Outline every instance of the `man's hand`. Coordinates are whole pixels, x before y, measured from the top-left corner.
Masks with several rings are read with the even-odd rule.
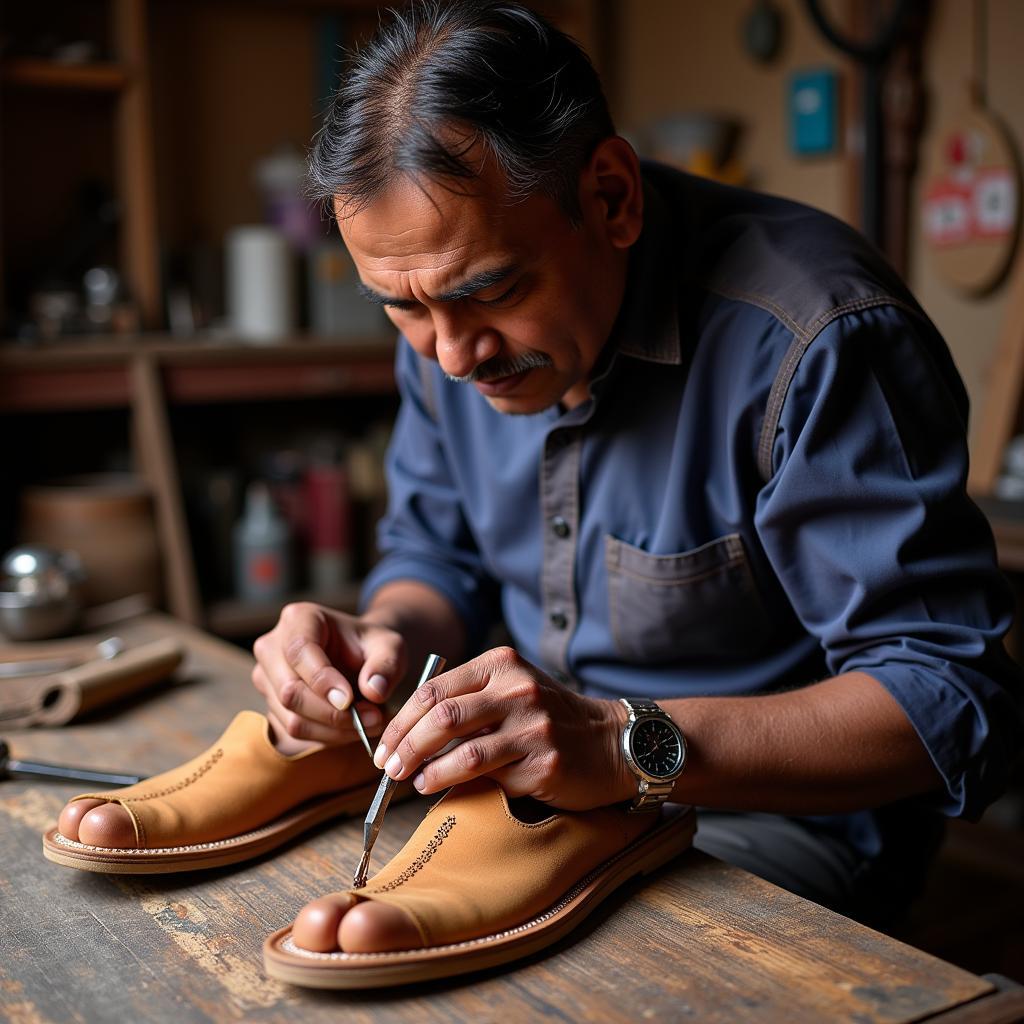
[[[509,796],[530,796],[563,809],[581,810],[625,800],[636,793],[636,783],[626,766],[619,747],[626,711],[616,702],[586,698],[560,686],[509,648],[496,648],[419,686],[384,732],[374,762],[396,780],[412,777],[416,788],[425,795],[485,774],[496,780]],[[453,740],[461,741],[448,752],[435,756]]]
[[[258,662],[252,673],[253,683],[267,701],[268,716],[275,730],[279,749],[300,750],[311,741],[328,745],[358,741],[348,708],[354,700],[367,731],[376,732],[384,721],[378,704],[384,702],[404,675],[406,664],[405,644],[400,634],[365,617],[358,618],[311,603],[286,604],[275,627],[256,641],[253,649]]]

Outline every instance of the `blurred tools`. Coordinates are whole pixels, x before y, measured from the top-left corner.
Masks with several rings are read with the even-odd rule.
[[[0,739],[0,779],[14,775],[19,775],[63,781],[73,781],[92,782],[115,786],[127,786],[143,781],[143,776],[73,767],[16,759],[10,756],[10,750],[6,741]]]
[[[73,668],[95,658],[110,660],[125,651],[125,643],[118,637],[108,637],[89,649],[89,656],[81,657],[66,655],[62,657],[29,659],[17,661],[0,661],[0,678],[40,675],[47,675]]]
[[[9,550],[0,564],[0,628],[11,640],[38,640],[58,636],[74,627],[82,612],[82,589],[86,576],[79,558],[74,552],[61,550],[43,545],[25,545]]]
[[[353,877],[353,888],[359,889],[366,885],[370,855],[381,827],[385,813],[399,783],[385,773],[382,778],[366,817],[364,825],[364,839],[362,856]],[[446,658],[435,654],[429,654],[426,660],[417,688],[444,670]]]
[[[32,675],[0,680],[0,723],[9,728],[21,728],[33,725],[61,725],[77,716],[119,699],[133,695],[166,678],[179,666],[183,657],[181,645],[175,640],[164,638],[130,649],[111,659],[102,657],[51,675]]]

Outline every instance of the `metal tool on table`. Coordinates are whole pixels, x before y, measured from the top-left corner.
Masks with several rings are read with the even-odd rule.
[[[0,678],[5,678],[53,674],[83,665],[91,660],[111,660],[125,651],[126,645],[120,637],[112,636],[101,641],[77,656],[73,655],[49,658],[41,658],[11,661],[0,661]]]
[[[363,836],[363,853],[353,877],[353,888],[362,888],[366,884],[370,856],[372,849],[380,830],[383,819],[393,795],[399,783],[385,773],[379,785],[365,820]],[[417,688],[441,672],[446,664],[446,659],[436,654],[432,654],[427,657]]]
[[[11,758],[8,744],[0,738],[0,779],[10,775],[20,775],[64,781],[94,782],[114,786],[128,786],[142,781],[145,776],[66,766]]]

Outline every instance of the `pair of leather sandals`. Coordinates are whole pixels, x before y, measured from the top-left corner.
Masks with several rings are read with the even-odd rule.
[[[691,809],[672,807],[657,815],[631,815],[619,807],[553,814],[536,821],[519,818],[501,788],[488,779],[457,785],[433,805],[402,850],[363,888],[343,895],[397,906],[415,922],[423,947],[404,951],[367,953],[323,952],[299,947],[290,926],[271,934],[264,943],[264,964],[269,976],[298,985],[330,989],[365,988],[421,981],[488,968],[531,954],[564,937],[612,892],[629,879],[655,870],[691,846],[695,820]],[[273,748],[267,719],[253,711],[241,712],[212,747],[184,765],[125,789],[76,797],[120,804],[131,816],[137,845],[116,849],[85,844],[52,828],[43,835],[44,856],[61,865],[94,872],[139,874],[176,872],[223,866],[260,856],[317,824],[339,815],[363,815],[379,781],[379,771],[350,748],[329,748],[286,757]],[[351,784],[339,791],[339,778]]]

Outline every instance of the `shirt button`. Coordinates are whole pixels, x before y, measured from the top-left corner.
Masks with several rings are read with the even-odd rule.
[[[568,619],[564,612],[559,610],[557,611],[553,611],[549,616],[549,620],[554,629],[563,630],[568,626]]]
[[[571,529],[569,523],[561,515],[556,515],[551,520],[551,529],[556,536],[563,539],[569,536]]]

